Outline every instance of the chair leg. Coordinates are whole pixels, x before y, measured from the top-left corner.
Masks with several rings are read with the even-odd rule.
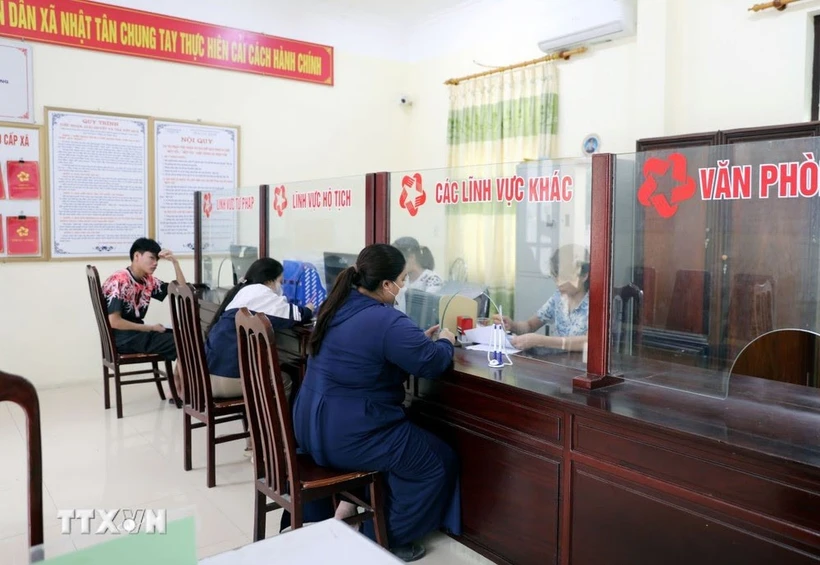
[[[155,383],[159,394],[162,401],[167,400],[163,389],[162,382],[162,377],[160,374],[158,365],[157,361],[152,363],[152,368],[155,380]]]
[[[291,512],[291,531],[303,527],[303,512],[302,503],[293,504],[293,508]]]
[[[192,419],[189,413],[184,413],[183,417],[184,439],[184,470],[189,472],[192,468]]]
[[[180,395],[176,387],[176,374],[174,371],[173,362],[166,360],[165,363],[165,369],[167,377],[167,380],[171,396],[178,408],[182,408],[183,403]]]
[[[215,473],[216,441],[216,426],[214,421],[211,418],[207,426],[207,440],[208,444],[207,461],[207,484],[208,488],[212,488],[216,486]]]
[[[249,427],[249,425],[246,413],[243,413],[241,421],[242,423],[244,433],[248,433],[248,439],[250,438]]]
[[[109,370],[107,366],[103,365],[104,391],[104,402],[106,410],[110,409],[110,375]]]
[[[373,522],[375,533],[376,542],[383,547],[387,549],[389,548],[383,497],[384,493],[381,475],[376,475],[370,486],[370,504],[373,510]]]
[[[254,543],[265,539],[266,530],[267,504],[267,496],[258,490],[255,490],[254,507],[254,527],[253,541]]]
[[[115,390],[117,417],[119,419],[123,418],[122,399],[122,390],[120,370],[119,365],[116,365],[114,370]]]

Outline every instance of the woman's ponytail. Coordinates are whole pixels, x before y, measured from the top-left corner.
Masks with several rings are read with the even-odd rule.
[[[384,244],[370,244],[358,255],[355,267],[349,267],[339,274],[329,296],[319,309],[317,321],[308,345],[309,355],[318,355],[322,343],[336,314],[346,301],[354,288],[363,289],[369,293],[374,293],[384,281],[396,281],[405,268],[406,262],[402,253],[395,247]]]
[[[333,287],[329,296],[321,306],[319,310],[316,325],[311,335],[308,346],[308,354],[313,355],[318,354],[322,342],[326,334],[332,320],[336,313],[346,301],[352,289],[361,284],[360,276],[355,266],[351,266],[342,271],[337,277]]]

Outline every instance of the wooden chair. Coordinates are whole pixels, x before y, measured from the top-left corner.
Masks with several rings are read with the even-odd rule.
[[[613,290],[612,329],[612,351],[632,355],[636,355],[641,343],[641,318],[644,293],[637,285],[631,283],[622,287],[618,287]]]
[[[207,487],[212,488],[216,485],[215,470],[216,445],[249,437],[244,400],[241,396],[235,398],[214,400],[206,358],[203,333],[201,325],[198,299],[192,285],[180,285],[175,281],[169,284],[169,294],[176,346],[183,383],[184,399],[183,403],[184,465],[185,472],[192,470],[192,454],[191,445],[192,429],[207,427]],[[241,420],[245,428],[244,432],[216,436],[216,425],[237,420]],[[199,421],[192,424],[192,418]]]
[[[28,462],[28,505],[29,545],[32,551],[32,562],[43,560],[42,547],[44,540],[42,466],[42,452],[39,399],[34,386],[27,380],[18,376],[0,372],[0,402],[9,401],[18,404],[25,412],[27,419]]]
[[[86,269],[88,286],[100,337],[102,354],[104,385],[105,409],[110,409],[110,388],[109,379],[113,376],[115,383],[117,418],[123,418],[122,403],[122,386],[148,383],[155,383],[161,400],[167,399],[162,386],[163,380],[168,382],[173,400],[179,408],[182,402],[177,395],[173,379],[173,371],[172,362],[157,354],[140,353],[126,354],[118,353],[112,329],[108,317],[106,301],[102,291],[99,275],[97,269],[89,264]],[[152,369],[139,370],[123,372],[121,366],[151,363]],[[139,375],[153,373],[153,378],[136,379],[123,381],[122,377]],[[165,363],[165,371],[159,370],[159,363]]]
[[[388,547],[386,527],[383,511],[381,475],[377,472],[362,471],[344,472],[318,466],[309,455],[297,453],[289,404],[286,397],[272,327],[264,314],[251,315],[247,308],[242,308],[236,317],[241,375],[254,452],[255,482],[254,542],[265,538],[266,513],[282,507],[291,514],[293,530],[303,525],[303,504],[328,497],[343,497],[366,511],[344,520],[350,524],[359,524],[369,519],[373,520],[377,542],[384,547]],[[367,504],[350,492],[369,487],[371,504]],[[268,504],[268,498],[274,501]]]

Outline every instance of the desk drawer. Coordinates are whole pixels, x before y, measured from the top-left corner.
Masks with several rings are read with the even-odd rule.
[[[424,401],[433,402],[449,409],[460,412],[474,418],[508,429],[560,446],[563,441],[563,413],[546,410],[538,410],[443,381],[427,382],[420,380],[420,396]]]
[[[724,501],[764,515],[773,516],[820,532],[820,491],[788,483],[788,477],[762,476],[763,471],[756,468],[753,462],[745,463],[735,458],[719,458],[710,453],[700,453],[673,440],[665,441],[661,438],[614,426],[602,429],[598,423],[579,418],[575,420],[573,432],[573,450],[577,453],[652,477],[706,497]]]

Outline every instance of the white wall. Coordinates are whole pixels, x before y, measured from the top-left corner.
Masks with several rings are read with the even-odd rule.
[[[671,133],[725,129],[806,121],[810,119],[812,28],[812,17],[819,11],[817,2],[794,3],[782,12],[770,10],[756,14],[746,11],[751,3],[745,0],[688,0],[684,2],[669,1],[670,19],[674,23],[667,103],[667,130]]]
[[[446,166],[446,121],[449,99],[445,79],[482,70],[473,60],[488,65],[502,65],[538,57],[539,22],[561,8],[561,0],[476,1],[456,19],[429,23],[416,34],[368,21],[341,20],[334,15],[306,17],[294,2],[286,11],[264,0],[236,1],[227,11],[219,1],[116,0],[133,7],[336,46],[336,86],[332,88],[241,74],[35,44],[35,101],[40,116],[45,105],[237,124],[242,127],[242,184],[251,185],[365,173],[369,171],[426,169]],[[593,48],[590,53],[559,63],[559,139],[553,157],[578,157],[583,136],[594,131],[602,136],[604,151],[630,152],[639,137],[801,121],[810,118],[811,15],[817,11],[816,3],[794,3],[784,12],[748,13],[749,0],[638,0],[638,31],[635,37]],[[28,376],[40,387],[100,378],[98,341],[83,277],[84,262],[0,264],[0,368]],[[153,303],[148,317],[153,321],[167,321],[167,307]],[[125,261],[95,261],[104,278]],[[415,99],[412,108],[400,107],[395,100],[403,92]],[[158,274],[169,279],[173,274],[166,264]],[[193,278],[193,265],[185,261],[186,273]],[[397,60],[401,55],[415,60],[411,63]]]
[[[592,47],[588,53],[557,63],[559,71],[559,140],[553,158],[580,157],[582,139],[592,131],[601,135],[603,152],[632,152],[638,138],[673,134],[806,121],[810,118],[811,56],[812,42],[811,17],[818,12],[817,3],[795,3],[782,13],[772,10],[756,14],[748,12],[749,0],[638,0],[638,30],[634,37]],[[500,66],[544,56],[538,49],[539,23],[562,4],[549,0],[518,0],[505,3],[506,9],[483,6],[457,27],[444,23],[429,36],[447,37],[448,54],[416,61],[411,70],[410,88],[414,99],[409,169],[446,166],[446,121],[449,99],[444,80],[485,70],[481,65]]]
[[[244,185],[336,176],[400,167],[403,116],[392,92],[374,84],[374,77],[393,85],[404,79],[402,64],[337,50],[336,55],[336,84],[334,88],[231,72],[34,44],[34,80],[38,122],[42,122],[43,106],[56,106],[241,125],[241,177]],[[0,263],[0,369],[29,377],[37,386],[53,386],[101,377],[99,342],[83,272],[87,261],[53,262],[45,263]],[[126,265],[128,260],[94,260],[103,278]],[[168,305],[153,302],[149,310],[150,320],[169,322]],[[157,275],[173,280],[171,265],[163,265]],[[185,274],[193,281],[193,261],[185,261]]]

